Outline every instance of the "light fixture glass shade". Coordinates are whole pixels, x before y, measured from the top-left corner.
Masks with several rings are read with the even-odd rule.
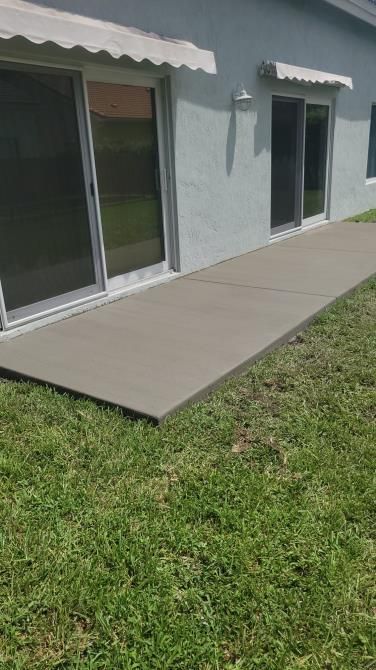
[[[250,107],[253,99],[251,95],[247,93],[246,89],[245,89],[244,85],[240,84],[234,91],[232,96],[235,106],[243,111],[247,111]]]

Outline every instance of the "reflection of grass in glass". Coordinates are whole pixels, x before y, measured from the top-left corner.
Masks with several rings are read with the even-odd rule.
[[[0,208],[0,225],[6,232],[6,248],[11,249],[18,249],[17,258],[12,259],[12,264],[17,264],[25,269],[38,267],[41,260],[49,256],[51,260],[58,259],[62,262],[67,259],[79,258],[83,248],[89,253],[91,243],[89,223],[85,200],[74,197],[65,197],[36,202],[32,201]],[[22,245],[18,242],[21,234]]]
[[[316,215],[321,213],[324,209],[323,194],[322,190],[305,190],[304,195],[304,218],[308,218]]]
[[[158,199],[135,199],[124,202],[119,202],[102,205],[101,212],[104,240],[107,248],[115,248],[155,238],[160,236],[160,209]]]

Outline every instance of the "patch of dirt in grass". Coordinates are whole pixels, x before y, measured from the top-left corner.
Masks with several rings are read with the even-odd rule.
[[[245,428],[241,428],[236,431],[236,441],[232,447],[231,451],[235,454],[241,454],[247,451],[252,447],[253,441],[252,436],[249,430]]]
[[[299,333],[294,336],[288,341],[288,345],[293,346],[298,346],[303,344],[304,342],[305,344],[305,339],[303,333]]]
[[[242,427],[237,429],[236,434],[236,440],[231,449],[232,453],[237,454],[242,454],[254,448],[259,451],[261,446],[262,449],[270,450],[277,455],[282,467],[285,468],[287,464],[287,457],[285,451],[280,446],[275,439],[271,436],[267,441],[261,440],[251,433],[247,428]]]

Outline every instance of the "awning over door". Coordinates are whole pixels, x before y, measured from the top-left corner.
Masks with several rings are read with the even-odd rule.
[[[214,52],[200,49],[192,43],[165,37],[116,24],[37,5],[23,0],[0,0],[0,38],[7,39],[17,36],[21,36],[37,44],[51,41],[64,48],[79,46],[92,53],[105,51],[115,58],[127,56],[138,62],[146,59],[157,65],[166,63],[174,67],[186,66],[193,70],[200,69],[211,74],[217,73]]]
[[[260,76],[267,76],[282,80],[286,80],[301,84],[308,85],[319,84],[338,87],[346,87],[353,90],[353,82],[351,77],[344,76],[306,68],[291,65],[273,61],[264,61],[259,69]]]

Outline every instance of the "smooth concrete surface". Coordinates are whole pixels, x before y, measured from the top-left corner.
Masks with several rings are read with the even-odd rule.
[[[298,332],[322,309],[376,272],[376,224],[332,224],[223,263],[212,268],[126,298],[0,343],[0,370],[6,375],[14,375],[32,379],[119,406],[131,414],[147,416],[158,422],[175,410],[200,397],[226,377],[245,368],[249,363]],[[332,248],[324,248],[328,239]]]
[[[292,237],[284,242],[283,245],[291,248],[304,247],[312,249],[346,251],[356,252],[375,253],[375,243],[374,226],[367,223],[355,223],[341,222],[334,225],[325,225],[319,229],[321,234],[317,235],[318,229],[305,230],[303,234]]]

